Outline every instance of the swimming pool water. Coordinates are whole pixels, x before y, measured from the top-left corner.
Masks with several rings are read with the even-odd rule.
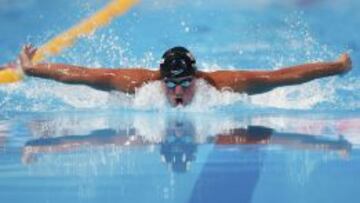
[[[201,114],[181,113],[168,114],[146,113],[123,113],[96,113],[36,114],[18,116],[1,121],[1,135],[6,135],[1,145],[1,153],[0,198],[6,202],[21,202],[27,200],[34,202],[110,202],[114,201],[137,202],[264,202],[270,201],[283,202],[352,202],[357,200],[359,160],[359,116],[304,115],[293,118],[288,115],[270,114],[240,116],[236,114],[218,114],[205,113]]]
[[[108,93],[81,86],[66,85],[42,79],[28,78],[22,83],[0,86],[0,202],[175,202],[359,202],[357,192],[360,166],[359,149],[360,116],[359,111],[360,88],[358,67],[360,38],[356,31],[360,24],[359,2],[355,0],[336,0],[331,2],[296,0],[287,1],[259,0],[228,1],[202,0],[167,1],[163,0],[151,1],[144,0],[127,14],[113,21],[110,25],[83,39],[50,61],[70,63],[92,67],[143,67],[157,69],[161,54],[171,46],[184,45],[194,52],[201,70],[236,69],[269,69],[322,60],[335,60],[341,52],[349,51],[355,68],[347,75],[314,81],[303,85],[276,89],[269,93],[250,97],[228,92],[218,92],[202,82],[198,84],[199,93],[190,107],[173,109],[167,105],[157,83],[147,85],[132,96],[114,92]],[[0,62],[4,63],[15,58],[24,43],[31,42],[38,46],[106,4],[105,0],[46,1],[36,0],[0,1],[0,24],[3,28],[0,34]]]

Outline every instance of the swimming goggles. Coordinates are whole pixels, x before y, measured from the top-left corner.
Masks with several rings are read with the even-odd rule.
[[[184,79],[179,81],[173,80],[166,80],[164,81],[167,87],[168,88],[173,89],[178,85],[179,85],[184,88],[186,88],[190,87],[191,83],[192,83],[192,79],[190,78],[188,79]]]

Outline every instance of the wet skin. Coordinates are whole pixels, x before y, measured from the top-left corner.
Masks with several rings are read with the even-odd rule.
[[[186,76],[188,77],[183,77],[170,80],[162,80],[162,85],[165,90],[165,93],[168,101],[173,107],[180,106],[185,106],[191,103],[195,93],[195,78],[192,76]],[[169,82],[171,83],[175,86],[173,87],[168,87],[170,86],[166,84]]]

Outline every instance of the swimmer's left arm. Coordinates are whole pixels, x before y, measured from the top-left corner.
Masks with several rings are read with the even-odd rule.
[[[351,70],[352,66],[351,59],[347,53],[340,55],[339,59],[333,62],[322,62],[305,64],[286,68],[280,69],[275,71],[271,71],[261,77],[265,77],[264,81],[265,81],[264,85],[268,85],[269,87],[273,88],[290,85],[295,85],[304,83],[315,79],[343,74],[344,74]]]
[[[343,74],[351,70],[352,66],[351,60],[348,54],[343,54],[336,62],[324,62],[305,64],[281,69],[273,71],[218,71],[210,73],[203,73],[204,77],[203,78],[220,90],[229,90],[242,93],[255,94],[263,93],[271,90],[277,87],[300,84],[319,78],[336,75]]]

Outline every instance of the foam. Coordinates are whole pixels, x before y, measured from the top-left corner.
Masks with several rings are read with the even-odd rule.
[[[270,107],[284,109],[298,109],[309,110],[314,108],[318,104],[322,102],[329,101],[334,89],[328,88],[324,89],[323,85],[321,85],[319,81],[315,81],[296,86],[278,88],[270,92],[258,95],[252,96],[250,100],[251,104],[257,105],[261,107]]]

